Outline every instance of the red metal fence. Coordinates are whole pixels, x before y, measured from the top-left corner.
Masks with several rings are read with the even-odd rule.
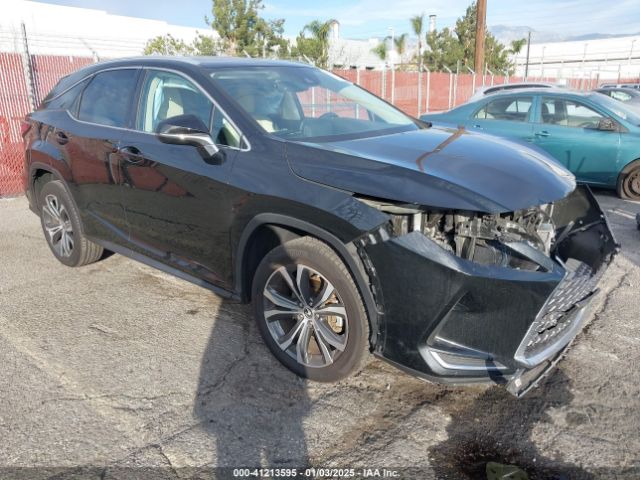
[[[0,197],[22,194],[23,148],[19,121],[31,110],[30,94],[27,82],[31,82],[33,101],[36,105],[60,78],[94,61],[91,57],[30,55],[30,71],[23,63],[26,57],[18,53],[0,53]],[[422,72],[409,72],[385,70],[336,70],[335,73],[357,84],[397,106],[408,114],[415,116],[431,111],[442,111],[463,103],[472,95],[475,89],[481,86],[512,82],[523,80],[515,77],[489,76]],[[584,89],[593,88],[597,85],[592,80],[569,79],[568,86]],[[546,78],[542,80],[553,82],[554,78]]]
[[[20,127],[20,121],[30,109],[27,89],[24,77],[22,62],[20,54],[8,53],[0,53],[0,196],[7,196],[22,192],[22,180],[23,158]]]
[[[23,192],[22,172],[24,161],[20,122],[31,109],[27,80],[28,70],[24,69],[23,56],[19,53],[0,53],[0,197],[18,194]],[[44,97],[60,78],[94,61],[90,58],[67,56],[57,56],[31,55],[31,72],[33,84],[33,99],[36,105]]]

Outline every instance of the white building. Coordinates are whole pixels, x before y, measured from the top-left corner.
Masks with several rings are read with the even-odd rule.
[[[91,56],[97,59],[140,55],[149,39],[161,35],[170,34],[175,38],[190,43],[200,33],[219,38],[216,32],[205,27],[201,29],[189,27],[173,25],[163,21],[116,15],[100,10],[55,5],[26,0],[3,0],[0,18],[0,51],[12,51],[21,52],[23,47],[22,43],[21,24],[25,25],[30,53],[60,55]]]
[[[614,81],[618,79],[640,79],[640,35],[590,40],[546,43],[535,43],[530,46],[528,77],[532,79],[543,77],[599,79],[605,81]],[[515,59],[518,66],[516,76],[524,76],[526,59],[526,45]]]
[[[366,40],[355,40],[342,38],[340,32],[340,23],[334,19],[331,24],[328,55],[329,59],[329,65],[338,68],[379,69],[384,68],[385,62],[372,51],[380,42],[378,38],[373,38]]]
[[[391,37],[381,39],[373,37],[366,40],[347,39],[340,36],[340,23],[336,20],[332,20],[331,25],[329,43],[329,65],[336,68],[355,69],[373,69],[378,70],[388,68],[393,65],[410,63],[418,53],[417,39],[409,36],[406,40],[405,51],[401,58],[397,51]],[[382,60],[373,50],[382,42],[387,42],[386,58]]]

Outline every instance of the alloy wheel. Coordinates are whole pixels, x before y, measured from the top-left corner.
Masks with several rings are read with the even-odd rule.
[[[286,266],[281,266],[272,273],[267,281],[263,291],[264,303],[264,317],[269,331],[278,346],[291,357],[306,367],[321,368],[332,364],[346,348],[348,337],[348,321],[346,309],[337,290],[327,278],[312,268],[301,264]]]
[[[65,205],[60,201],[56,195],[48,194],[45,198],[42,210],[44,227],[47,234],[49,242],[56,253],[61,257],[69,257],[72,255],[74,246],[74,238],[72,224]]]

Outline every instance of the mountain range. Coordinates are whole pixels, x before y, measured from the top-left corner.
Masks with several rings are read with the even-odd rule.
[[[489,27],[490,32],[501,42],[506,45],[509,45],[511,41],[524,38],[526,38],[530,30],[532,32],[531,43],[542,43],[566,41],[584,41],[598,39],[623,37],[635,35],[640,35],[640,33],[611,34],[591,33],[579,35],[568,35],[556,32],[536,30],[526,26],[516,26],[496,25]]]

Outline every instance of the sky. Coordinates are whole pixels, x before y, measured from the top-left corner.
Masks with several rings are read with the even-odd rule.
[[[337,19],[341,24],[341,36],[348,38],[382,37],[389,34],[391,27],[396,34],[412,31],[408,19],[415,14],[436,14],[438,28],[454,25],[456,19],[463,14],[471,0],[322,0],[314,2],[294,0],[263,0],[264,9],[262,15],[266,18],[285,18],[285,35],[295,37],[306,23],[315,19]],[[640,2],[636,0],[528,0],[488,0],[487,25],[492,26],[528,27],[541,32],[570,36],[592,33],[638,33],[640,29]],[[211,14],[212,0],[39,0],[48,3],[105,10],[109,13],[162,20],[179,25],[207,28],[203,17]]]

